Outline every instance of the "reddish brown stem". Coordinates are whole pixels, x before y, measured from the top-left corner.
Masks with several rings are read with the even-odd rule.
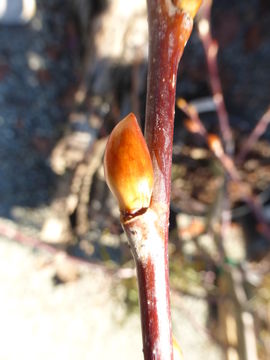
[[[170,196],[171,166],[171,161],[174,121],[175,101],[175,90],[178,64],[186,43],[190,35],[192,28],[193,22],[190,16],[185,13],[178,11],[170,1],[162,0],[148,0],[149,42],[149,53],[148,76],[147,98],[145,132],[145,136],[151,156],[154,167],[155,176],[155,182],[153,196],[153,201],[163,203],[168,207]]]
[[[141,310],[143,342],[144,344],[144,355],[145,359],[161,359],[172,358],[171,347],[170,349],[171,335],[171,330],[166,311],[169,311],[169,307],[168,298],[164,292],[164,294],[160,293],[157,298],[156,294],[158,293],[157,285],[157,268],[156,270],[157,263],[150,258],[145,266],[141,261],[137,261],[136,267],[139,286],[140,304]],[[163,296],[162,302],[166,304],[165,312],[159,307],[160,297]],[[166,283],[164,268],[163,271],[164,278],[162,282]],[[167,326],[168,332],[164,333],[164,326]],[[168,337],[162,345],[162,342],[165,338],[164,336]],[[162,311],[162,319],[160,316]]]
[[[148,0],[149,40],[149,60],[145,136],[148,148],[140,131],[134,115],[130,114],[115,127],[108,141],[104,158],[105,177],[110,188],[118,200],[121,213],[121,222],[129,240],[136,265],[138,278],[143,340],[143,348],[145,360],[168,360],[173,359],[169,294],[168,251],[167,252],[172,152],[175,100],[175,92],[178,64],[193,26],[193,17],[198,9],[201,0]],[[149,176],[145,176],[146,171]]]
[[[165,253],[164,232],[161,231],[157,211],[149,208],[145,213],[134,217],[135,218],[123,222],[123,226],[128,237],[136,264],[139,288],[139,297],[140,301],[144,356],[146,360],[168,360],[173,358],[171,339],[170,308],[168,289],[168,265]]]
[[[167,252],[171,173],[172,150],[175,102],[175,92],[178,64],[192,29],[193,23],[192,17],[174,5],[172,0],[148,0],[149,42],[149,54],[148,77],[145,136],[153,164],[154,174],[154,186],[151,204],[146,214],[134,219],[135,223],[139,220],[139,226],[131,222],[124,225],[132,246],[137,269],[142,322],[144,355],[147,360],[157,359],[164,360],[173,359],[170,310],[168,264],[168,256]],[[143,246],[137,247],[143,237]],[[148,218],[144,227],[144,216]],[[147,255],[145,258],[145,247],[147,247]]]

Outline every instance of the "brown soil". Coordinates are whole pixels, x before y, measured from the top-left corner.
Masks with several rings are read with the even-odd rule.
[[[189,212],[201,213],[205,213],[208,207],[212,205],[216,200],[220,191],[221,191],[226,177],[226,173],[220,162],[206,146],[199,146],[194,143],[189,145],[184,145],[175,157],[172,169],[172,203],[173,207]],[[236,208],[243,203],[243,198],[252,194],[261,196],[264,202],[267,195],[270,183],[270,145],[268,141],[262,140],[257,142],[245,161],[237,167],[241,180],[236,182],[228,178],[228,194],[232,208]],[[239,147],[237,143],[236,154]]]

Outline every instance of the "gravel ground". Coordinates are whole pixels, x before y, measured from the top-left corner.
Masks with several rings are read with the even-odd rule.
[[[36,206],[48,203],[54,179],[53,175],[48,164],[48,156],[53,146],[63,131],[63,126],[66,121],[66,114],[61,99],[63,95],[75,80],[72,59],[76,47],[71,34],[71,23],[69,19],[68,7],[64,0],[39,0],[37,4],[37,13],[33,20],[25,26],[10,26],[0,25],[0,157],[1,166],[0,173],[0,216],[11,216],[11,210],[13,206]]]
[[[135,360],[143,359],[141,340],[139,314],[135,312],[127,317],[124,305],[118,298],[123,290],[117,281],[104,270],[99,267],[74,264],[60,256],[54,257],[42,251],[34,251],[30,248],[24,247],[9,239],[0,236],[0,297],[1,301],[0,312],[1,323],[0,332],[1,339],[0,360],[49,360],[63,359],[70,360],[96,359],[100,360],[113,359],[122,360],[126,359]],[[213,360],[222,359],[220,352],[207,338],[203,330],[207,305],[202,301],[186,297],[181,298],[173,309],[173,322],[174,334],[181,344],[186,360],[193,360],[202,359]],[[60,265],[62,266],[65,260],[65,268],[80,276],[76,281],[71,281],[63,285],[54,285],[53,279]],[[115,297],[116,289],[119,295]]]

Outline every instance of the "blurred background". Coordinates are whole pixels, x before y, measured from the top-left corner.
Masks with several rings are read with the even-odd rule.
[[[102,159],[107,137],[117,122],[132,110],[144,125],[148,46],[146,1],[98,0],[0,0],[0,307],[0,360],[35,359],[143,359],[136,281],[132,257],[120,225],[118,208],[104,181]],[[270,358],[270,186],[269,106],[270,102],[270,2],[266,0],[228,1],[210,1],[197,18],[179,68],[172,174],[172,190],[169,251],[173,333],[181,345],[186,359],[266,360]]]

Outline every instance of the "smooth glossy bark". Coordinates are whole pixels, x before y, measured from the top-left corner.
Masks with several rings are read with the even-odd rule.
[[[138,220],[143,229],[143,243],[147,248],[147,258],[145,258],[145,249],[137,246],[132,246],[137,269],[140,299],[144,357],[148,360],[160,359],[165,360],[173,359],[169,287],[168,256],[168,236],[171,172],[175,103],[175,93],[178,64],[193,26],[193,20],[190,14],[179,9],[172,1],[164,0],[148,0],[149,46],[148,80],[145,131],[145,135],[153,165],[154,175],[154,186],[150,208]],[[137,231],[138,227],[134,230],[134,224],[129,223],[124,226],[132,244],[136,244],[142,235],[141,230]]]

